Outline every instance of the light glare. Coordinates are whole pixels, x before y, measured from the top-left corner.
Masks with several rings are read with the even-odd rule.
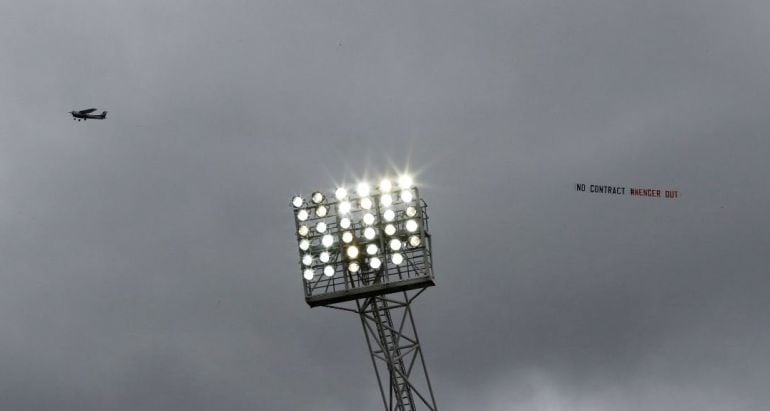
[[[314,275],[314,270],[310,269],[307,269],[305,270],[303,275],[305,279],[309,281],[313,279]]]
[[[338,200],[342,200],[347,197],[347,191],[345,188],[341,187],[335,191],[335,195]]]
[[[391,191],[392,187],[392,182],[388,179],[382,179],[379,184],[379,188],[381,192],[385,193]]]
[[[412,201],[413,197],[411,190],[402,190],[400,194],[400,197],[403,202],[407,203]]]
[[[347,214],[349,211],[350,213],[351,206],[350,202],[346,201],[342,201],[338,206],[338,209],[341,214]]]
[[[399,187],[403,189],[407,189],[412,187],[413,181],[411,177],[407,175],[401,175],[398,180]]]
[[[346,252],[349,258],[353,258],[351,259],[357,258],[359,251],[357,247],[355,246],[349,246]]]
[[[372,201],[370,198],[366,197],[360,200],[360,205],[362,209],[366,209],[367,210],[371,209],[372,205]]]
[[[365,197],[369,195],[370,191],[370,187],[368,183],[362,182],[357,185],[357,192],[358,196],[363,197]]]
[[[392,196],[389,194],[383,194],[380,199],[381,204],[386,207],[390,206],[392,203]]]

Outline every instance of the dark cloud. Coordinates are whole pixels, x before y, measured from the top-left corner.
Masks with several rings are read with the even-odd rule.
[[[355,410],[376,408],[379,400],[358,319],[342,312],[307,308],[302,299],[288,200],[291,195],[396,170],[415,171],[430,207],[438,286],[422,295],[413,308],[441,409],[535,410],[765,409],[770,401],[764,385],[770,376],[770,334],[767,329],[770,230],[768,166],[768,7],[762,2],[598,1],[576,3],[562,1],[461,3],[243,2],[181,4],[131,3],[11,3],[0,6],[2,113],[0,128],[0,362],[0,408],[32,410],[303,409]],[[574,183],[670,187],[682,191],[677,201],[576,193]],[[88,105],[111,111],[107,121],[72,122],[66,112]]]

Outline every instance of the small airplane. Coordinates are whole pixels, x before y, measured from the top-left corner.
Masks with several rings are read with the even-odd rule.
[[[101,120],[106,119],[107,111],[104,111],[100,114],[89,114],[97,110],[96,108],[87,109],[78,111],[74,111],[68,112],[73,116],[73,120],[81,121],[81,120],[85,121],[88,119],[97,119]]]

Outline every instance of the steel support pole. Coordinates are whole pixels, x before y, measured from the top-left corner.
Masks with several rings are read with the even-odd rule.
[[[412,411],[423,410],[436,411],[437,407],[427,370],[411,309],[411,303],[423,290],[418,290],[410,296],[408,291],[391,294],[371,297],[357,301],[357,307],[364,331],[384,405],[386,411]]]

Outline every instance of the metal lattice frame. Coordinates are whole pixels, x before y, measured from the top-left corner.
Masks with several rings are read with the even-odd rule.
[[[355,309],[331,305],[326,307],[354,312],[359,315],[367,343],[385,411],[411,411],[422,410],[437,411],[437,407],[411,307],[412,301],[423,292],[424,288],[419,290],[406,291],[356,300]]]
[[[299,251],[300,261],[306,253],[314,257],[325,251],[330,254],[330,262],[321,262],[314,258],[310,266],[300,263],[300,270],[311,269],[315,273],[312,279],[302,279],[306,302],[311,306],[320,306],[393,292],[411,289],[419,289],[435,284],[432,270],[431,237],[428,226],[427,204],[421,199],[417,188],[411,188],[414,198],[410,203],[395,200],[388,208],[396,217],[387,224],[383,218],[385,208],[379,204],[381,196],[390,193],[374,193],[367,197],[375,203],[369,211],[355,208],[346,213],[339,212],[340,202],[325,197],[322,203],[295,208],[295,216],[302,211],[309,211],[307,220],[301,221],[295,217],[297,233],[302,227],[313,227],[320,223],[326,224],[326,231],[322,233],[310,228],[307,235],[297,235],[298,242],[305,240],[309,243],[309,250]],[[379,269],[368,267],[365,260],[369,257],[362,255],[352,260],[345,255],[345,249],[351,245],[359,246],[363,255],[363,248],[369,244],[375,244],[380,251],[377,255],[383,263]],[[387,244],[390,239],[400,239],[404,246],[398,253],[403,257],[403,264],[393,264],[390,260],[393,253]],[[365,212],[375,215],[376,224],[365,225],[360,219]],[[418,232],[408,233],[404,227],[409,220],[417,221]],[[367,227],[375,228],[377,235],[373,240],[365,239],[363,233]],[[346,245],[341,240],[342,232],[353,233],[354,241]],[[350,261],[359,261],[361,269],[357,272],[350,272],[347,267]],[[321,244],[321,238],[327,234],[332,236],[334,243],[327,247]],[[329,211],[323,216],[316,216],[313,210],[321,205]],[[385,235],[385,224],[397,227],[395,235]],[[409,236],[417,236],[421,243],[416,246],[407,245]],[[352,221],[349,228],[341,228],[341,217],[347,217]],[[356,204],[362,198],[350,194],[345,202]],[[333,268],[333,276],[322,275],[322,270],[328,266]],[[407,215],[406,208],[413,208],[417,213],[412,217]]]

